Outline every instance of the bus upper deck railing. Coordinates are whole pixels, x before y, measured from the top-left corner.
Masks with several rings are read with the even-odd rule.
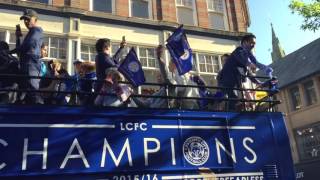
[[[155,99],[162,99],[168,101],[168,106],[165,108],[176,109],[184,109],[176,102],[187,101],[195,101],[199,104],[204,101],[208,104],[204,107],[192,108],[192,110],[223,111],[232,111],[228,108],[227,104],[231,102],[237,102],[239,108],[235,111],[265,111],[272,112],[276,111],[276,105],[280,104],[280,101],[274,99],[275,92],[268,87],[261,89],[256,89],[252,88],[250,89],[207,86],[185,85],[176,85],[161,83],[163,84],[155,83],[144,83],[141,87],[148,86],[164,87],[166,92],[166,95],[154,95],[140,94],[136,88],[130,95],[131,100],[132,102],[132,98]],[[44,90],[40,88],[39,90],[33,90],[26,88],[22,88],[18,85],[13,88],[7,87],[0,87],[0,95],[7,95],[10,93],[14,93],[18,96],[24,93],[32,93],[41,95],[45,94],[52,96],[59,94],[67,98],[75,97],[76,101],[70,104],[70,100],[62,104],[59,103],[55,105],[78,106],[85,106],[87,105],[98,106],[93,103],[79,104],[78,101],[79,96],[86,96],[93,101],[97,96],[101,95],[109,97],[115,97],[120,96],[116,93],[105,93],[90,91],[84,91],[79,88],[79,84],[84,82],[93,84],[99,82],[105,83],[105,81],[101,81],[82,78],[66,78],[46,77],[30,76],[6,74],[0,74],[0,82],[5,81],[8,79],[18,81],[15,83],[20,85],[21,81],[25,81],[28,79],[36,79],[54,81],[58,81],[59,84],[68,82],[70,87],[63,90]],[[177,88],[189,88],[200,89],[200,88],[208,90],[211,94],[211,96],[198,96],[190,97],[180,96],[176,94],[173,95],[168,93],[169,89],[174,89]],[[240,98],[228,98],[223,93],[218,96],[213,96],[219,92],[223,92],[230,89],[239,92],[241,96]],[[266,95],[261,99],[249,98],[244,95],[245,91],[253,94],[257,92],[262,92]],[[22,105],[27,104],[17,98],[16,102],[5,102],[0,98],[2,104],[11,103]],[[130,84],[127,82],[119,82],[119,84]],[[267,77],[255,77],[262,79],[267,79]],[[175,103],[170,104],[170,101],[174,101]],[[42,104],[47,106],[47,103]]]

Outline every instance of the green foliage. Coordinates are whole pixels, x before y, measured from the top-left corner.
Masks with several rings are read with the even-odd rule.
[[[304,21],[301,27],[304,30],[310,30],[315,31],[319,29],[320,27],[320,0],[313,0],[312,2],[308,3],[303,2],[303,0],[291,0],[289,7],[292,11],[292,13],[297,13],[303,17],[304,19]]]

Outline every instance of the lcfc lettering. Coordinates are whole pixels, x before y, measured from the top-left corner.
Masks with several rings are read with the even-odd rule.
[[[134,123],[128,122],[130,123],[120,123],[120,130],[123,131],[136,131],[140,130],[143,131],[147,131],[147,124],[145,123]]]

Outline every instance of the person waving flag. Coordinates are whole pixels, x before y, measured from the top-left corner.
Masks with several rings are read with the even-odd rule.
[[[119,72],[121,72],[130,83],[135,87],[137,87],[141,85],[145,82],[145,78],[144,73],[142,69],[142,66],[138,58],[134,49],[135,48],[131,48],[129,52],[126,57],[118,68]]]
[[[179,75],[182,75],[188,72],[192,69],[192,51],[188,42],[187,39],[186,35],[183,28],[183,24],[181,26],[177,28],[171,36],[167,39],[167,43],[166,46],[168,49],[171,55],[173,61],[177,68]]]

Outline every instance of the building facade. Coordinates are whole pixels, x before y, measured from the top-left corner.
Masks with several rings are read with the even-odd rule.
[[[73,70],[72,62],[76,59],[81,59],[93,62],[96,54],[94,45],[98,38],[109,38],[112,43],[112,54],[116,51],[124,35],[129,47],[135,47],[139,58],[143,66],[147,82],[156,82],[156,76],[154,75],[158,70],[155,49],[159,44],[164,44],[170,33],[180,24],[184,24],[190,45],[193,50],[194,66],[192,73],[201,75],[206,81],[208,85],[216,85],[215,78],[223,63],[220,58],[222,54],[232,52],[239,43],[240,38],[245,34],[250,22],[246,0],[80,0],[0,0],[0,18],[2,22],[0,26],[0,39],[8,42],[11,48],[15,48],[15,28],[16,24],[20,24],[25,35],[27,30],[23,24],[19,19],[24,9],[29,8],[36,10],[39,14],[38,24],[44,29],[45,41],[49,47],[49,59],[59,59],[71,74]],[[169,58],[168,53],[167,52],[166,62]]]
[[[277,97],[282,103],[278,107],[280,112],[284,113],[287,124],[289,137],[290,137],[293,159],[297,169],[297,179],[303,179],[310,180],[315,178],[315,175],[320,175],[319,169],[320,165],[320,85],[320,51],[320,39],[318,39],[275,62],[271,65],[274,69],[275,74],[279,80],[281,90]]]

